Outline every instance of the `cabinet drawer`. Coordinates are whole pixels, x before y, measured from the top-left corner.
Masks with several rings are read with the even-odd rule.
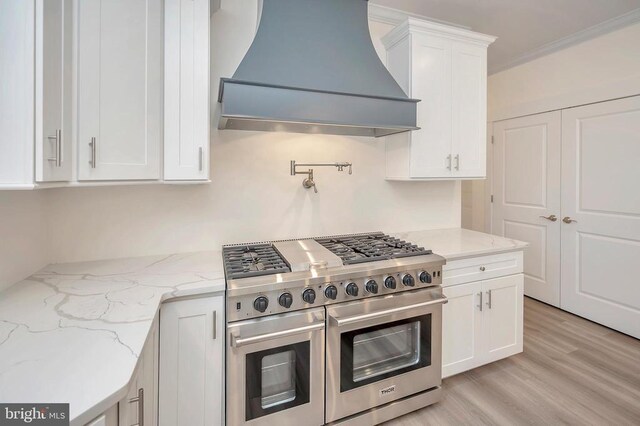
[[[443,268],[443,287],[470,282],[484,280],[523,272],[523,251],[517,251],[515,252],[503,253],[494,255],[484,256],[448,261]]]

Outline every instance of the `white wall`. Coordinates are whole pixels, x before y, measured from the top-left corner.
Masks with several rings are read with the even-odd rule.
[[[502,119],[522,115],[565,108],[572,106],[640,93],[640,23],[615,31],[490,76],[488,80],[488,103],[490,120]]]
[[[518,66],[489,76],[488,83],[488,109],[489,121],[497,120],[532,114],[615,98],[640,94],[640,24],[634,24]],[[466,210],[473,217],[467,223],[482,224],[490,214],[486,202],[491,193],[484,183],[488,181],[473,182],[472,206]],[[479,229],[490,231],[487,226]],[[491,145],[487,152],[491,156]]]
[[[461,226],[460,182],[388,182],[384,180],[384,140],[367,138],[212,130],[211,184],[194,186],[167,186],[145,185],[129,187],[75,188],[50,190],[47,194],[47,211],[51,216],[51,260],[57,262],[211,249],[218,249],[222,243],[352,232],[413,230]],[[255,0],[223,0],[221,9],[214,14],[212,24],[212,76],[213,98],[217,99],[218,79],[222,76],[230,78],[253,38],[256,23],[257,11]],[[315,175],[319,193],[303,189],[301,183],[304,176],[289,176],[289,160],[302,162],[323,162],[350,161],[354,163],[353,175],[330,168],[316,168]],[[378,48],[383,49],[378,39],[392,28],[388,24],[372,23],[372,34]]]
[[[44,266],[48,263],[48,239],[44,204],[45,194],[41,192],[25,191],[0,191],[0,290],[25,277]]]

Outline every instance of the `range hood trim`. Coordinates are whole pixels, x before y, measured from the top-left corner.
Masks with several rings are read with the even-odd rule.
[[[228,83],[269,88],[291,90],[323,94],[341,95],[346,96],[367,98],[371,99],[386,100],[414,103],[418,104],[422,100],[410,98],[392,97],[354,93],[342,92],[298,87],[270,84],[224,77],[220,79],[218,102],[223,104],[224,92],[224,85]]]
[[[375,137],[382,137],[419,129],[415,124],[418,100],[410,99],[348,94],[323,90],[312,90],[238,80],[221,78],[219,101],[220,103],[218,129],[265,131]]]

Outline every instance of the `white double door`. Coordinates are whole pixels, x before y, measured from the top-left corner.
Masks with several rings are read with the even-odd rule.
[[[494,161],[492,233],[526,241],[531,244],[525,255],[525,294],[636,337],[640,337],[640,96],[493,123],[494,125]]]

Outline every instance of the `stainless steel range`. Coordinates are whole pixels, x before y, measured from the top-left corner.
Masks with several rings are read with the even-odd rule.
[[[377,233],[223,246],[223,253],[227,284],[227,423],[257,425],[377,424],[438,401],[441,395],[441,374],[442,304],[447,302],[440,288],[444,259],[423,248],[379,232]]]

